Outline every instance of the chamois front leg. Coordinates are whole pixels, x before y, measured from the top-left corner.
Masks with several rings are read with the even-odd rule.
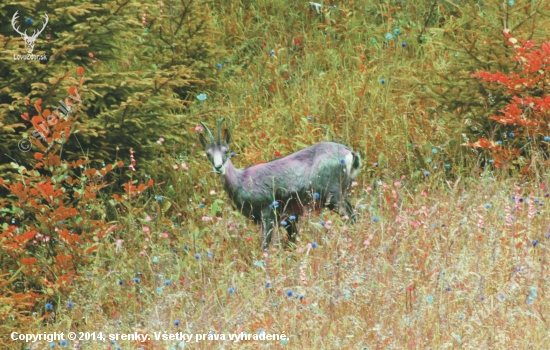
[[[262,247],[263,251],[267,251],[271,240],[276,218],[272,208],[268,207],[262,211]]]
[[[285,228],[287,232],[288,236],[289,242],[295,244],[296,242],[297,230],[297,226],[298,216],[296,215],[294,219],[295,220],[290,221],[289,219],[289,223]]]

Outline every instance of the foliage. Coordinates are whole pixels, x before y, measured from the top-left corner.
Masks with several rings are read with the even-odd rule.
[[[11,164],[19,175],[16,180],[7,180],[0,177],[0,185],[9,192],[9,197],[0,202],[3,222],[0,233],[0,313],[0,334],[4,335],[35,323],[40,320],[47,320],[60,300],[76,289],[85,267],[91,263],[96,251],[112,240],[112,236],[119,228],[117,224],[105,221],[105,199],[98,195],[108,184],[104,178],[117,167],[121,167],[124,163],[120,161],[115,165],[109,164],[99,169],[92,167],[89,159],[67,160],[63,149],[75,129],[75,121],[79,119],[79,106],[73,106],[72,115],[65,116],[60,113],[48,136],[44,134],[47,145],[43,145],[41,141],[35,140],[33,145],[41,150],[34,153],[34,162],[30,168],[15,162]],[[128,205],[141,193],[153,184],[151,179],[148,184],[136,184],[136,180],[125,183],[123,196],[114,195],[113,206]],[[47,109],[42,110],[40,100],[35,105],[37,113],[32,119],[48,118],[52,113]],[[74,93],[78,87],[70,86],[68,91]],[[82,77],[79,87],[80,89],[86,80]],[[81,75],[85,72],[80,67],[77,72]]]
[[[448,9],[439,9],[434,15],[440,18],[440,28],[431,28],[426,34],[425,52],[430,58],[439,53],[439,59],[433,60],[430,72],[417,81],[427,90],[419,96],[425,103],[434,102],[428,111],[432,117],[438,119],[456,131],[450,137],[450,141],[456,147],[456,157],[469,157],[471,152],[461,149],[460,144],[479,137],[503,139],[507,137],[509,130],[488,120],[486,115],[494,115],[508,103],[508,98],[502,89],[485,84],[471,77],[471,72],[484,71],[499,71],[506,75],[517,69],[517,62],[509,59],[514,54],[500,34],[503,29],[509,28],[519,36],[535,40],[544,40],[547,34],[546,25],[549,13],[544,1],[529,1],[481,2],[468,1],[464,2],[446,2]]]
[[[498,123],[508,127],[509,132],[505,140],[490,141],[482,137],[476,142],[467,145],[488,150],[496,167],[500,168],[509,162],[520,164],[523,170],[528,171],[534,160],[543,161],[548,159],[537,159],[536,152],[531,151],[542,148],[546,150],[550,132],[549,127],[550,118],[548,111],[550,104],[550,96],[546,91],[549,84],[548,71],[550,71],[550,42],[545,42],[538,46],[534,40],[521,40],[521,43],[505,29],[504,34],[507,39],[507,44],[513,47],[516,53],[511,59],[517,63],[517,72],[512,72],[505,74],[498,72],[479,71],[471,76],[500,87],[504,90],[503,95],[509,98],[508,104],[501,110],[499,115],[495,115],[488,117]],[[521,152],[525,156],[518,160]]]
[[[64,152],[71,157],[79,158],[78,154],[85,152],[93,162],[113,161],[116,147],[126,154],[132,146],[144,160],[153,157],[149,144],[160,136],[171,142],[185,143],[185,109],[196,93],[212,84],[208,78],[214,71],[208,64],[214,49],[208,39],[211,34],[211,21],[204,1],[171,1],[165,6],[162,2],[132,0],[103,4],[77,1],[68,6],[63,2],[0,3],[0,21],[4,28],[0,36],[0,44],[4,49],[0,73],[5,79],[0,80],[0,132],[3,136],[0,152],[21,163],[29,161],[28,155],[16,150],[20,138],[32,136],[24,130],[29,127],[29,123],[20,119],[20,115],[28,111],[26,102],[41,99],[45,108],[53,108],[66,99],[65,90],[70,83],[65,78],[66,67],[83,66],[87,68],[89,83],[79,121],[75,121],[77,132],[65,146]],[[46,54],[47,61],[14,60],[12,56],[22,54],[23,41],[11,27],[11,15],[19,11],[18,25],[29,32],[42,26],[43,13],[48,13],[49,21],[44,32],[38,37],[34,54]],[[4,171],[9,171],[9,158],[1,158]]]

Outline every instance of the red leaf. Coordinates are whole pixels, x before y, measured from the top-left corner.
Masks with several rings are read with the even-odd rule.
[[[22,264],[28,266],[33,265],[36,261],[37,259],[33,257],[29,258],[22,258],[21,261]]]

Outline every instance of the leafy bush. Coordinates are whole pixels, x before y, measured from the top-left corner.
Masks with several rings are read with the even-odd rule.
[[[11,194],[0,201],[3,222],[0,233],[0,333],[9,333],[11,329],[21,332],[25,324],[48,317],[63,297],[74,290],[84,266],[88,264],[96,251],[111,241],[118,225],[105,219],[105,200],[98,195],[108,184],[105,177],[117,167],[121,167],[124,163],[120,161],[115,165],[110,164],[98,169],[90,166],[90,160],[85,158],[71,161],[67,160],[63,148],[74,131],[74,122],[77,118],[78,106],[74,106],[73,115],[61,117],[51,128],[51,133],[44,135],[48,146],[35,139],[33,144],[41,150],[35,153],[31,168],[15,163],[11,164],[19,175],[14,181],[0,177],[0,185]],[[113,205],[128,205],[137,196],[153,184],[151,179],[147,185],[131,181],[125,184],[125,193],[120,196],[115,195]],[[35,105],[38,115],[33,116],[33,121],[53,115],[48,109],[42,110],[40,100]],[[72,85],[68,90],[74,93],[77,88]],[[31,316],[33,311],[38,312],[37,317]],[[78,72],[81,76],[84,70],[80,68]],[[85,82],[82,77],[79,88]]]
[[[468,143],[469,146],[488,150],[496,167],[501,169],[508,161],[519,165],[525,170],[531,166],[535,156],[533,149],[548,150],[550,114],[548,110],[550,106],[550,97],[545,90],[550,82],[548,75],[550,68],[550,42],[546,42],[541,45],[532,40],[521,40],[521,44],[516,38],[512,37],[508,30],[504,30],[504,34],[507,39],[507,44],[513,47],[516,52],[511,61],[517,62],[516,71],[505,74],[499,71],[493,73],[486,71],[480,71],[472,76],[483,80],[499,87],[508,99],[508,103],[499,113],[488,118],[508,128],[508,135],[504,140],[490,141],[485,138],[480,138],[476,143]]]

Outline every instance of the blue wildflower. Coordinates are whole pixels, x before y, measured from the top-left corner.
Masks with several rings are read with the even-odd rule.
[[[322,221],[321,224],[324,228],[326,226],[326,222],[324,221]]]
[[[273,208],[277,208],[279,207],[279,203],[277,201],[273,201],[270,206]]]
[[[309,121],[311,121],[313,118],[310,116],[308,116],[307,119]]]
[[[158,287],[156,290],[158,294],[161,294],[163,290],[163,288],[162,287]]]
[[[429,295],[426,297],[426,301],[429,303],[432,303],[434,300],[433,296]]]
[[[216,67],[219,69],[220,69],[224,66],[220,63],[217,63]]]
[[[345,164],[345,159],[341,158],[340,160],[340,164]]]
[[[27,17],[26,19],[26,23],[30,25],[34,23],[34,20],[31,18]]]
[[[51,342],[50,344],[50,348],[55,348],[56,347],[56,343],[55,342]]]
[[[428,171],[424,171],[424,175],[427,176],[431,175],[430,174],[430,172]]]
[[[140,281],[141,281],[139,277],[135,277],[134,280],[135,283],[140,283]]]
[[[545,136],[544,139],[544,141],[548,141],[546,142],[550,141],[550,136]]]
[[[296,220],[296,216],[292,215],[290,217],[289,215],[289,220],[292,221]]]
[[[511,138],[512,138],[516,135],[512,132],[510,132],[508,136]]]
[[[445,168],[448,169],[452,166],[449,164],[445,164]]]
[[[53,305],[50,303],[46,303],[45,307],[47,310],[51,310],[53,309]]]
[[[402,42],[401,46],[402,44],[402,47],[406,47],[407,45],[407,43],[406,42]]]
[[[372,220],[374,222],[379,222],[379,218],[377,217],[373,217]]]
[[[494,162],[494,159],[490,159],[489,162],[491,164],[495,163]]]
[[[207,257],[210,259],[213,258],[213,252],[212,251],[208,251],[207,253]]]
[[[379,80],[380,83],[385,84],[385,79],[383,78]]]
[[[180,324],[180,320],[178,319],[177,319],[174,321],[174,325],[177,326],[181,325]]]
[[[429,163],[433,162],[431,161],[433,160],[429,157],[425,160]]]
[[[158,263],[159,261],[159,259],[156,255],[154,258],[153,256],[152,262],[154,263]]]
[[[292,297],[293,295],[293,294],[292,290],[289,290],[289,292],[288,290],[286,294],[288,297]]]
[[[230,155],[231,158],[235,157],[235,153],[233,152],[231,152]]]
[[[390,33],[388,33],[385,35],[385,39],[388,40],[392,40],[394,37],[394,35]]]
[[[438,152],[439,151],[435,148],[434,148],[430,151],[434,154],[437,154]]]
[[[119,280],[118,283],[119,285],[123,285],[124,281],[123,280]]]
[[[289,223],[285,220],[281,221],[281,223],[282,226],[287,226],[288,224]]]
[[[186,245],[184,245],[184,250],[189,250],[189,247]]]
[[[373,165],[373,166],[378,167],[379,163],[378,162],[374,162]]]
[[[400,34],[400,30],[401,29],[398,28],[394,29],[393,33],[396,35],[399,35]]]
[[[311,245],[312,248],[317,248],[318,246],[316,242],[312,242]]]
[[[533,240],[532,243],[533,247],[536,247],[537,243],[538,245],[538,240]]]
[[[375,44],[377,43],[377,40],[374,38],[372,38],[371,41],[374,45]]]
[[[491,204],[487,203],[484,205],[485,209],[490,209],[491,208]]]
[[[68,342],[67,344],[67,341],[63,339],[62,341],[61,339],[60,345],[63,346],[67,346]]]
[[[515,5],[515,1],[513,0],[509,0],[508,2],[509,6],[514,6]]]
[[[165,280],[165,282],[164,282],[166,286],[167,286],[171,285],[171,281],[169,280]]]
[[[197,98],[198,100],[203,101],[207,99],[207,95],[203,93],[202,93],[198,95]]]
[[[271,283],[269,282],[268,281],[265,285],[266,288],[270,288],[271,287]]]
[[[502,145],[502,141],[500,140],[498,140],[497,143],[498,145]]]
[[[197,253],[194,255],[195,259],[200,259],[200,257],[201,257],[199,253]]]
[[[528,137],[528,142],[531,142],[532,140],[532,138],[530,137]]]
[[[315,192],[314,194],[314,198],[317,199],[321,198],[320,197],[319,193]]]
[[[74,307],[74,303],[70,301],[67,303],[67,305],[69,308],[73,308]]]
[[[228,287],[228,293],[230,294],[234,294],[235,291],[234,290],[231,286],[229,289]]]
[[[271,50],[270,53],[271,56],[275,55],[275,51],[273,50]]]

